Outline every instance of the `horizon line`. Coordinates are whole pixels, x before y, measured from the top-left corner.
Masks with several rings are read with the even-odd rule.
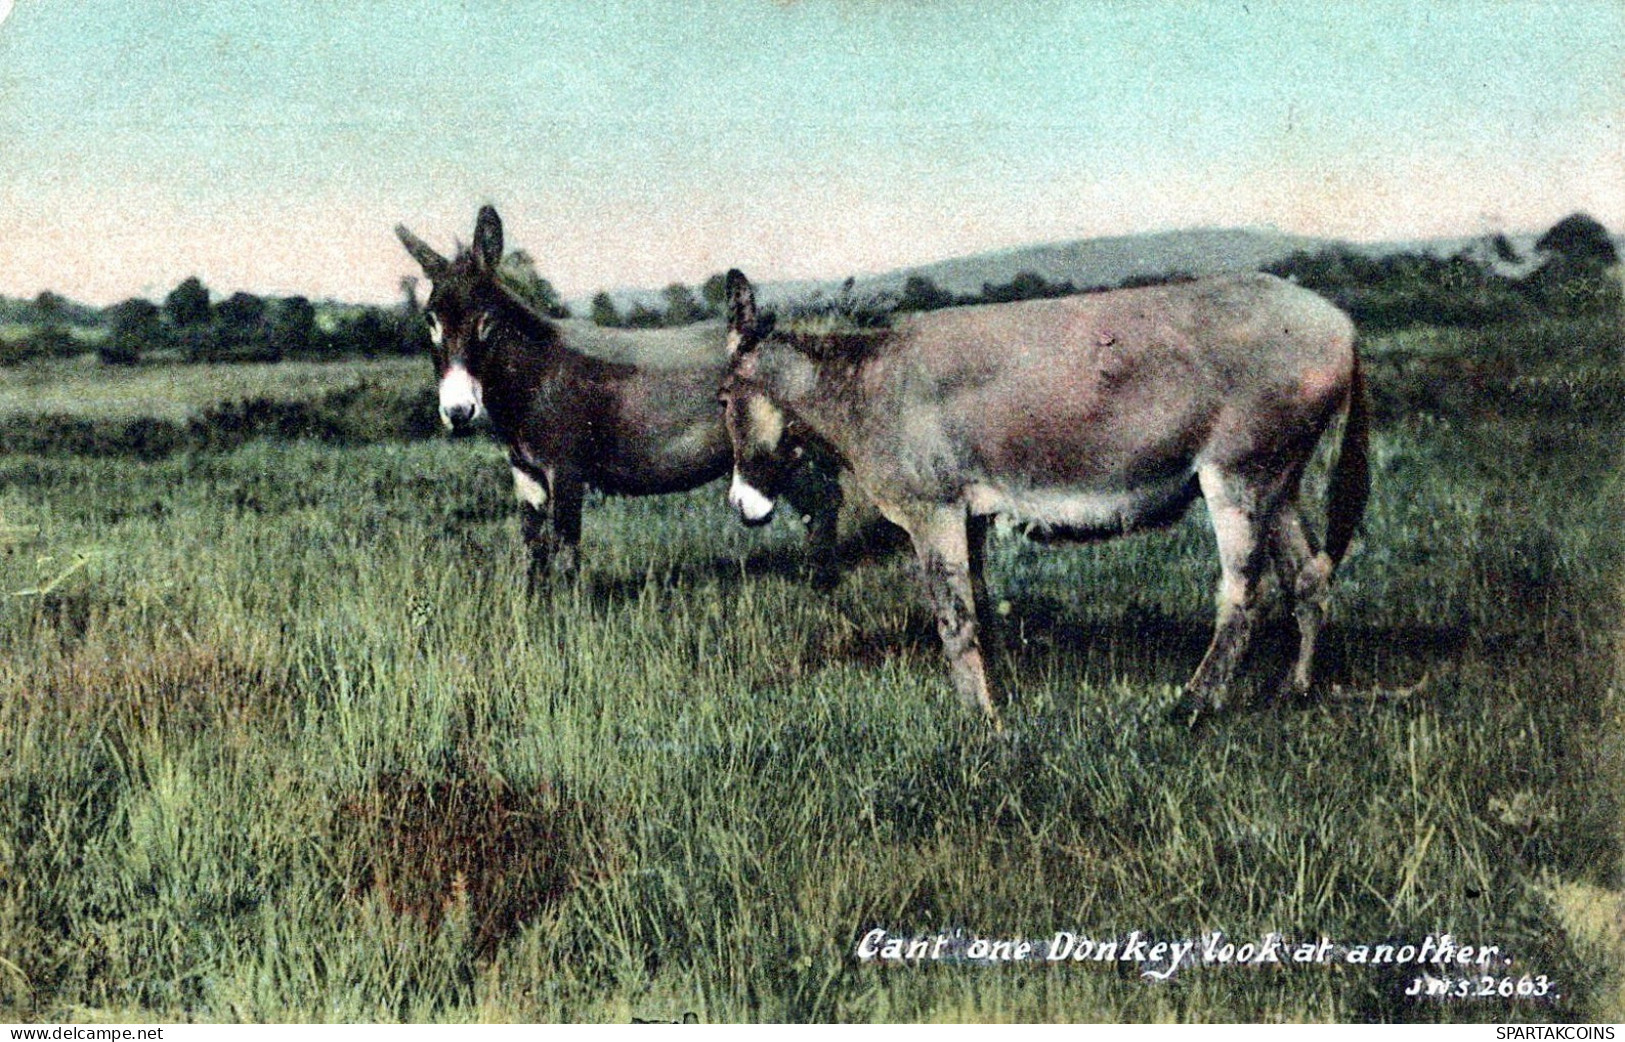
[[[1539,237],[1549,228],[1500,229],[1409,237],[1362,238],[1301,233],[1268,222],[1230,225],[1218,224],[1167,225],[1140,231],[1032,241],[999,246],[876,270],[848,271],[841,274],[763,280],[759,286],[836,284],[852,277],[860,282],[881,279],[943,264],[1086,243],[1120,241],[1205,233],[1234,233],[1277,236],[1316,244],[1400,248],[1489,239],[1502,235],[1512,238]],[[376,306],[399,301],[291,292],[232,288],[228,293],[203,284],[213,300],[224,300],[240,292],[264,299],[306,298],[317,304],[332,306]],[[158,304],[170,290],[165,290],[155,298],[137,294],[98,304],[48,287],[29,296],[0,291],[0,300],[26,304],[49,292],[71,305],[102,310],[130,300],[148,300]],[[657,297],[667,286],[691,284],[676,279],[659,285],[625,283],[559,295],[564,302],[589,300],[600,292],[613,295],[644,294]],[[1625,230],[1615,230],[1582,208],[1565,216],[1585,215],[1601,223],[1612,239],[1625,244]],[[514,245],[507,253],[523,251],[536,255],[524,245]],[[695,289],[705,282],[703,277],[692,284]],[[406,277],[423,280],[423,276],[409,273]],[[545,272],[537,271],[545,279],[552,283]]]

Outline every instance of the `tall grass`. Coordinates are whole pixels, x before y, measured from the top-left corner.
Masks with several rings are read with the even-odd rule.
[[[411,1020],[1047,1020],[1564,1020],[1606,1014],[1618,993],[1606,909],[1619,906],[1618,706],[1611,700],[1619,605],[1621,384],[1617,327],[1574,322],[1476,333],[1403,333],[1366,345],[1380,412],[1373,507],[1337,591],[1322,658],[1322,703],[1292,712],[1241,707],[1196,736],[1164,724],[1161,714],[1207,641],[1216,568],[1201,508],[1169,533],[1064,550],[996,537],[990,575],[1002,609],[994,681],[1015,694],[1007,737],[990,734],[951,699],[932,625],[897,558],[857,566],[829,598],[800,581],[794,526],[749,533],[730,520],[717,492],[588,504],[583,582],[527,601],[501,452],[478,440],[337,446],[275,439],[151,460],[8,453],[0,461],[0,666],[0,1019]],[[1510,974],[1548,974],[1562,996],[1542,1001],[1409,999],[1410,969],[1340,965],[1184,966],[1165,984],[1099,964],[874,966],[853,957],[858,938],[875,926],[906,935],[959,931],[990,937],[1267,935],[1359,945],[1448,934],[1511,953]],[[1286,666],[1292,637],[1282,620],[1246,672],[1254,694]]]

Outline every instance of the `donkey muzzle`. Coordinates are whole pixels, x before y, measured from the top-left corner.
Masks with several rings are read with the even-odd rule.
[[[749,526],[758,526],[766,523],[771,519],[775,506],[774,501],[763,494],[745,481],[735,469],[728,495],[729,503],[739,514],[743,522]]]
[[[473,406],[460,404],[448,407],[443,406],[440,410],[442,422],[451,431],[458,432],[469,426],[474,420],[476,411]]]
[[[454,366],[446,371],[439,384],[439,412],[442,422],[449,430],[456,432],[465,428],[477,418],[482,408],[480,386],[462,366]]]

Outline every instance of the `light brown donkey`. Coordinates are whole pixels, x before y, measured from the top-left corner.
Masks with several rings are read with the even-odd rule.
[[[735,270],[728,279],[731,364],[720,391],[736,461],[729,500],[749,522],[766,519],[781,488],[784,436],[822,440],[885,516],[910,534],[958,693],[965,702],[996,719],[978,636],[977,607],[985,602],[981,552],[989,518],[1005,514],[1038,539],[1096,539],[1173,523],[1199,494],[1207,500],[1222,569],[1215,634],[1175,711],[1188,721],[1219,705],[1248,644],[1258,609],[1259,579],[1271,561],[1293,605],[1301,640],[1289,687],[1300,696],[1309,689],[1315,640],[1326,616],[1329,579],[1348,547],[1368,495],[1367,410],[1351,321],[1338,308],[1309,291],[1266,274],[1227,277],[1132,290],[918,313],[877,331],[779,332],[758,312],[750,282]],[[1324,549],[1318,549],[1299,511],[1299,486],[1307,464],[1340,412],[1348,415],[1329,489]]]

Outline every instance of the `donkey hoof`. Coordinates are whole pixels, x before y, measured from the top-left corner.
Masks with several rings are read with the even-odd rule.
[[[1217,715],[1219,707],[1197,694],[1185,691],[1166,712],[1167,723],[1193,731]]]
[[[534,566],[527,572],[526,591],[529,600],[544,600],[557,590],[566,590],[579,583],[581,576],[580,570],[572,566],[563,566],[556,563]]]
[[[1311,688],[1288,676],[1275,686],[1265,700],[1264,707],[1283,712],[1309,707],[1314,700]]]

